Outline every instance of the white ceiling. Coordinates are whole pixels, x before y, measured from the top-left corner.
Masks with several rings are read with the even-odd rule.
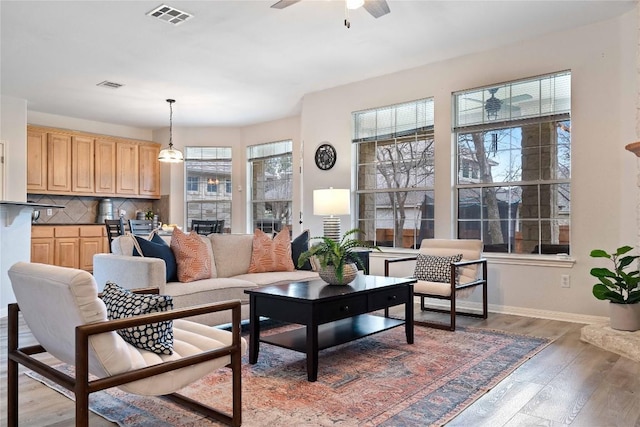
[[[304,94],[441,60],[517,42],[541,35],[614,17],[632,9],[636,1],[475,1],[387,0],[392,13],[375,19],[362,8],[350,13],[351,29],[344,27],[344,3],[340,0],[305,0],[281,10],[268,7],[276,0],[252,1],[184,1],[168,0],[163,3],[193,14],[194,18],[176,27],[145,15],[164,1],[1,1],[0,6],[1,30],[1,94],[26,99],[29,110],[110,123],[146,128],[167,127],[169,108],[164,99],[174,98],[174,124],[180,126],[235,126],[253,124],[298,114]],[[116,90],[95,86],[105,80],[124,84]]]

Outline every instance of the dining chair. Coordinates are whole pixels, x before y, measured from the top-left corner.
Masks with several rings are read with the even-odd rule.
[[[111,244],[114,238],[120,235],[125,235],[125,228],[124,221],[122,217],[118,219],[111,220],[107,219],[104,220],[109,244],[109,252],[111,252]]]
[[[129,219],[129,224],[130,232],[135,235],[143,235],[148,236],[153,230],[153,223],[151,220],[147,220]]]
[[[197,234],[204,235],[208,235],[214,233],[222,233],[224,228],[224,220],[202,220],[192,219],[191,230],[196,232]]]

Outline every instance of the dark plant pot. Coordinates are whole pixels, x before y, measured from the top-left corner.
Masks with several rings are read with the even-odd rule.
[[[341,281],[336,276],[335,269],[333,265],[328,265],[324,268],[320,267],[319,271],[318,271],[320,278],[331,285],[345,285],[353,281],[358,273],[357,267],[355,263],[349,263],[344,265],[343,270],[343,276]]]
[[[640,330],[640,303],[627,304],[623,304],[610,302],[609,308],[610,316],[610,325],[612,329],[627,331],[635,331]]]

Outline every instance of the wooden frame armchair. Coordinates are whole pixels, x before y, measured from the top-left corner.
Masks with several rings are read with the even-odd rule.
[[[456,315],[462,315],[487,319],[488,315],[487,290],[487,260],[481,257],[482,253],[482,241],[471,239],[424,239],[421,244],[419,253],[438,257],[449,257],[462,253],[462,261],[450,263],[450,283],[419,280],[414,286],[414,295],[420,296],[420,308],[424,311],[430,311],[450,314],[450,324],[431,322],[418,322],[432,327],[454,331],[456,327]],[[457,299],[468,295],[478,286],[482,286],[482,313],[464,311],[457,309]],[[408,257],[385,259],[384,276],[390,276],[390,264],[413,261],[417,261],[418,255]],[[449,310],[425,306],[425,298],[432,298],[450,301],[450,306]],[[388,315],[388,311],[384,314]]]
[[[240,301],[228,301],[183,309],[158,312],[115,320],[107,320],[105,304],[98,297],[97,286],[92,276],[86,271],[41,264],[20,262],[10,267],[9,276],[18,302],[8,305],[8,426],[18,426],[18,365],[21,364],[73,392],[76,400],[76,426],[88,426],[88,394],[116,386],[130,393],[165,397],[202,414],[233,426],[241,426],[241,358],[246,349],[246,342],[240,335]],[[215,370],[226,366],[232,370],[232,414],[228,414],[174,392]],[[172,355],[162,355],[139,349],[126,342],[115,330],[167,320],[173,321],[174,346]],[[182,318],[223,310],[232,310],[232,328],[230,332],[187,321]],[[75,367],[75,378],[42,362],[33,356],[47,351],[56,358]],[[19,329],[18,318],[21,310],[25,321],[40,344],[20,348],[18,343]],[[89,380],[90,373],[99,379]],[[143,293],[154,293],[149,288]]]

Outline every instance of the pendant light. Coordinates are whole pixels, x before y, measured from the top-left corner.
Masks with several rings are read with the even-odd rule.
[[[173,115],[172,104],[176,101],[172,99],[168,99],[165,101],[169,103],[170,111],[170,133],[169,144],[168,148],[162,149],[159,154],[158,159],[161,162],[174,163],[178,163],[184,161],[183,155],[181,151],[173,148],[172,137],[172,117]]]

